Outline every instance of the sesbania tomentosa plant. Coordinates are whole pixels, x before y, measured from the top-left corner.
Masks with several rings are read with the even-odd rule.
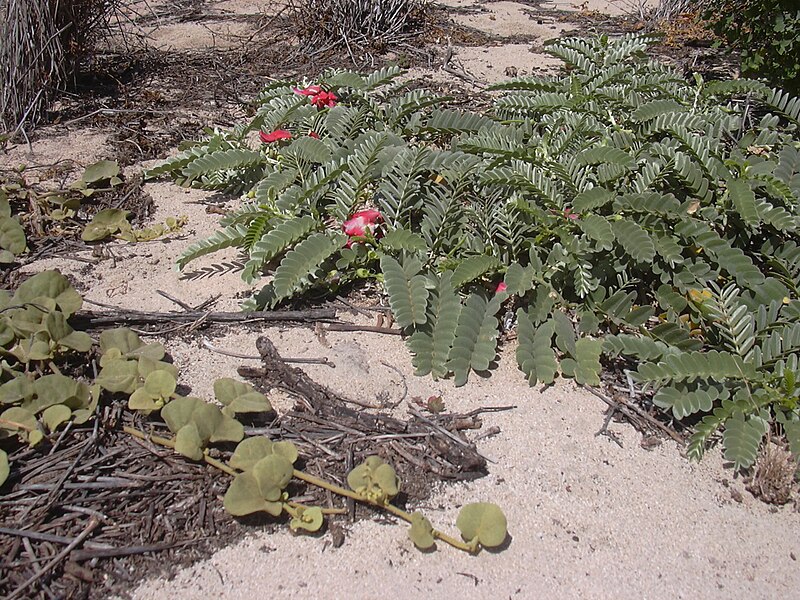
[[[289,81],[272,84],[257,98],[255,118],[229,131],[216,131],[149,172],[148,176],[169,175],[181,185],[243,193],[242,205],[223,218],[219,232],[194,244],[177,260],[178,269],[200,256],[228,247],[240,247],[247,259],[241,277],[253,283],[267,275],[267,281],[243,307],[250,309],[276,306],[314,289],[333,289],[361,278],[381,281],[398,325],[403,329],[418,374],[449,377],[462,386],[472,371],[487,370],[495,357],[500,322],[517,324],[517,362],[531,383],[551,383],[559,373],[587,385],[600,384],[601,358],[626,361],[635,379],[654,390],[653,401],[678,419],[706,414],[691,441],[691,456],[699,458],[708,439],[723,426],[725,454],[738,467],[750,467],[768,430],[785,433],[794,452],[800,452],[800,416],[797,405],[800,257],[797,240],[800,192],[800,100],[754,81],[689,81],[645,55],[649,38],[627,34],[619,38],[563,39],[548,43],[547,50],[564,61],[568,70],[557,76],[519,78],[491,87],[501,94],[488,114],[446,108],[447,100],[420,89],[406,91],[396,82],[401,70],[388,67],[367,76],[341,71],[326,72],[311,89]],[[366,226],[353,235],[354,218]]]

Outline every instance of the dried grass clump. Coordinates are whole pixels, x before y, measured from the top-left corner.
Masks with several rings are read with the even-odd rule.
[[[298,34],[306,46],[308,53],[320,52],[343,45],[356,63],[354,53],[364,51],[381,51],[408,41],[419,33],[431,4],[431,0],[289,0],[287,7]]]
[[[746,488],[756,497],[767,503],[781,505],[788,503],[791,499],[796,489],[796,475],[798,468],[798,463],[791,453],[784,449],[767,443],[762,451],[756,464],[752,478]]]
[[[0,131],[15,134],[35,124],[40,118],[43,109],[56,92],[62,89],[73,73],[78,62],[90,49],[97,36],[105,26],[109,13],[123,0],[0,0],[0,112]]]

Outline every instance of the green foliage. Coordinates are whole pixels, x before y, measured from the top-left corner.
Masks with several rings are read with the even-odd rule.
[[[254,120],[229,132],[215,131],[151,173],[170,176],[179,184],[244,193],[243,206],[224,218],[221,232],[192,246],[179,260],[179,267],[208,252],[234,245],[247,254],[246,282],[265,274],[274,277],[245,304],[249,308],[271,307],[311,292],[335,293],[343,284],[369,278],[382,282],[398,325],[403,329],[417,372],[465,384],[471,372],[491,367],[501,324],[517,315],[518,363],[530,383],[552,383],[559,374],[586,385],[598,385],[604,355],[629,365],[652,391],[655,404],[678,418],[700,418],[688,454],[698,459],[706,442],[731,420],[744,420],[723,440],[737,466],[751,465],[753,432],[761,421],[772,429],[799,419],[797,396],[788,391],[786,374],[797,370],[800,341],[800,244],[796,238],[800,223],[800,99],[755,81],[691,82],[644,54],[652,39],[630,34],[617,38],[561,39],[548,42],[546,49],[569,67],[560,77],[521,77],[492,87],[501,94],[487,115],[446,108],[446,100],[421,90],[402,92],[392,71],[366,76],[340,71],[331,73],[319,83],[338,97],[336,106],[319,108],[294,92],[295,82],[278,82],[262,93]],[[255,145],[253,132],[290,131],[292,141]],[[364,229],[358,224],[375,211],[381,215]]]
[[[377,456],[370,456],[360,465],[355,468],[348,474],[347,481],[351,489],[361,496],[377,504],[385,504],[398,494],[400,482],[393,467]]]
[[[160,413],[162,418],[170,429],[176,436],[175,447],[176,451],[185,456],[194,460],[201,460],[203,456],[203,451],[209,443],[228,441],[236,442],[241,441],[244,435],[243,426],[233,418],[224,414],[218,407],[199,398],[189,397],[180,397],[171,401],[162,408]]]
[[[772,83],[795,93],[800,92],[800,18],[800,10],[794,0],[715,0],[705,4],[703,18],[708,21],[716,33],[741,52],[742,70],[745,74],[752,74],[766,78]]]
[[[501,509],[493,503],[472,503],[463,506],[459,513],[456,524],[459,529],[464,540],[476,546],[479,544],[485,547],[497,547],[504,543],[507,537],[507,520]]]

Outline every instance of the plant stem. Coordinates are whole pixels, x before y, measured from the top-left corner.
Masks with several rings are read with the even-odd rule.
[[[383,509],[409,523],[413,520],[411,514],[389,503],[384,504],[373,501],[360,495],[355,492],[336,485],[305,472],[294,469],[293,476],[308,483],[345,497]],[[152,442],[175,450],[175,444],[174,440],[157,436],[147,435],[138,430],[125,426],[123,431],[140,439]],[[476,548],[433,528],[432,535],[436,538],[458,549],[475,554]],[[238,472],[227,465],[209,456],[205,450],[203,458],[206,463],[232,476],[236,476]],[[342,514],[342,509],[322,509],[323,514]],[[287,505],[294,508],[304,506],[298,503],[286,502]]]
[[[323,515],[343,514],[347,514],[347,509],[343,508],[324,508],[320,507],[321,511]],[[311,508],[304,504],[290,501],[284,504],[292,508],[301,508],[306,509]]]
[[[157,436],[145,434],[138,430],[125,426],[123,431],[138,438],[146,441],[150,441],[157,444],[175,450],[175,445],[174,440]],[[208,451],[204,449],[203,459],[206,463],[232,476],[236,476],[237,472],[226,464],[208,455]]]
[[[405,511],[391,504],[382,504],[375,502],[363,497],[352,491],[346,489],[304,472],[295,469],[293,472],[294,477],[337,494],[348,497],[360,502],[366,503],[385,510],[409,523],[412,523],[412,515]],[[475,548],[438,530],[434,529],[431,534],[436,538],[456,548],[471,553],[475,553]]]

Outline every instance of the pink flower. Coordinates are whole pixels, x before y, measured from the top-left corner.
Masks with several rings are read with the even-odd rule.
[[[346,246],[349,248],[355,240],[354,238],[362,238],[369,234],[374,234],[378,225],[384,220],[379,211],[374,209],[366,209],[361,211],[354,213],[352,217],[343,223],[343,230],[349,237]]]
[[[315,96],[319,94],[322,90],[320,86],[316,85],[312,85],[302,90],[298,88],[295,88],[294,92],[300,95],[311,96]]]
[[[338,99],[335,93],[325,91],[318,85],[313,85],[301,90],[297,87],[294,91],[295,93],[309,97],[312,104],[318,108],[329,107],[329,108],[335,106]]]
[[[563,213],[564,217],[570,220],[575,220],[579,219],[580,214],[576,213],[572,213],[572,208],[567,207],[569,208],[564,209]]]
[[[282,140],[287,140],[291,139],[291,132],[284,130],[276,130],[271,133],[266,133],[262,131],[258,134],[260,138],[263,143],[270,143]]]
[[[313,138],[319,140],[320,138],[319,134],[318,134],[314,131],[310,131],[308,135]]]
[[[506,292],[507,288],[506,282],[502,281],[497,285],[495,292],[497,294],[501,293]]]

